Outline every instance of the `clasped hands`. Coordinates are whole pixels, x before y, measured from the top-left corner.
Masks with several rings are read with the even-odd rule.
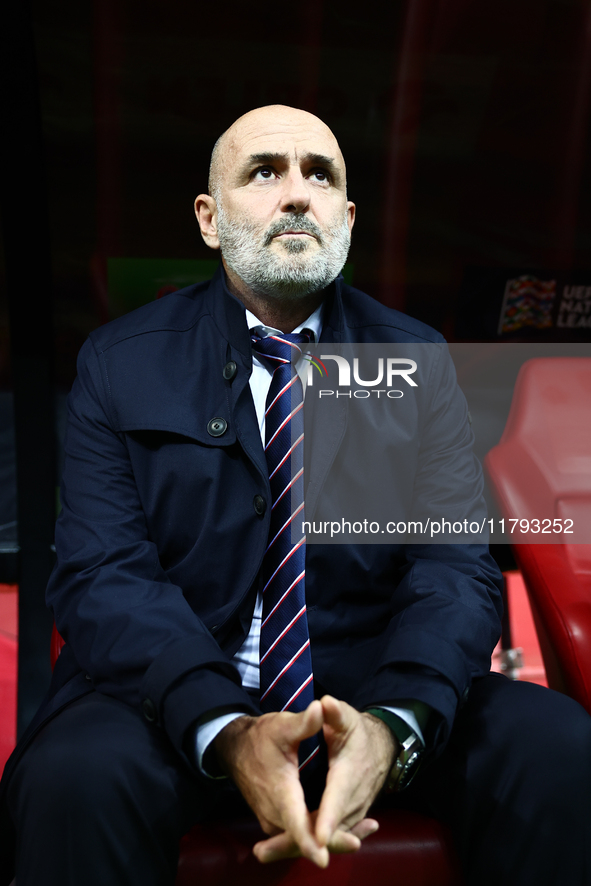
[[[313,702],[301,713],[277,712],[255,717],[244,716],[233,721],[215,738],[215,749],[221,766],[233,780],[256,815],[263,830],[270,837],[256,844],[253,851],[259,861],[266,863],[286,858],[304,856],[322,868],[328,865],[330,852],[340,853],[357,851],[363,839],[378,830],[378,822],[364,816],[381,788],[398,751],[396,739],[385,723],[368,713],[361,713],[346,703],[327,695]],[[298,748],[301,741],[320,731],[324,733],[328,751],[329,766],[326,784],[319,809],[311,813],[307,809],[298,769]]]

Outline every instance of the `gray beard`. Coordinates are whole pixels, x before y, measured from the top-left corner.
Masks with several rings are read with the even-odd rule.
[[[217,229],[222,254],[227,265],[253,292],[266,297],[281,300],[298,299],[325,288],[337,277],[345,263],[350,248],[350,234],[345,213],[342,222],[333,224],[324,232],[310,219],[299,214],[287,215],[272,223],[262,235],[253,223],[229,221],[222,207],[218,201]],[[280,243],[282,253],[273,252],[269,246],[275,236],[288,230],[305,231],[314,235],[321,249],[309,255],[311,244],[308,238],[286,239]]]

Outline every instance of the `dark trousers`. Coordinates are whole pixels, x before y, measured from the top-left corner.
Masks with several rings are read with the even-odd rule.
[[[160,729],[148,725],[139,712],[96,692],[68,706],[38,734],[15,769],[8,791],[8,804],[17,832],[17,886],[163,886],[174,883],[180,837],[199,820],[245,813],[243,802],[231,785],[208,787],[182,762]],[[468,700],[458,717],[445,753],[422,770],[408,790],[392,801],[442,819],[453,829],[469,886],[590,886],[591,877],[591,718],[577,703],[564,696],[528,683],[513,683],[495,674],[475,682]]]

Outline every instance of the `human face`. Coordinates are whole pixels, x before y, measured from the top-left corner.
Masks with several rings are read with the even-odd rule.
[[[217,233],[224,263],[230,276],[234,274],[254,292],[272,298],[298,298],[323,289],[338,275],[347,257],[355,206],[346,200],[345,167],[339,147],[328,127],[312,115],[289,108],[262,108],[240,119],[226,135],[227,143],[220,159],[221,171],[217,190]]]

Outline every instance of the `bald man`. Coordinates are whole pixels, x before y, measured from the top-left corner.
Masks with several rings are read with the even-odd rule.
[[[378,825],[367,813],[386,783],[398,789],[416,778],[396,799],[446,820],[454,830],[468,884],[584,884],[591,869],[585,835],[591,818],[591,719],[574,701],[546,690],[488,674],[491,653],[499,634],[500,576],[484,545],[307,545],[304,617],[316,689],[305,704],[261,712],[262,575],[274,504],[263,449],[266,401],[272,382],[259,342],[301,332],[322,343],[359,342],[433,343],[432,353],[444,354],[441,335],[346,286],[339,274],[348,252],[356,207],[347,199],[345,163],[335,137],[321,120],[301,110],[274,105],[247,113],[223,134],[213,150],[209,189],[194,204],[204,242],[221,253],[221,267],[211,282],[184,289],[96,331],[80,352],[78,377],[71,394],[61,512],[56,531],[57,565],[46,594],[65,644],[46,700],[6,768],[0,797],[1,883],[8,884],[16,871],[19,886],[173,884],[181,836],[197,821],[252,809],[268,836],[253,848],[261,863],[300,855],[325,868],[331,852],[355,852]],[[418,461],[415,473],[401,471],[394,493],[421,483],[424,476],[452,477],[470,508],[481,509],[481,479],[471,454],[466,408],[444,357],[438,356],[440,419],[433,425],[417,412],[415,433],[404,443]],[[307,462],[309,489],[339,490],[330,460],[323,467]],[[300,772],[298,752],[318,735],[317,766]],[[327,451],[342,449],[338,421],[325,427]]]

